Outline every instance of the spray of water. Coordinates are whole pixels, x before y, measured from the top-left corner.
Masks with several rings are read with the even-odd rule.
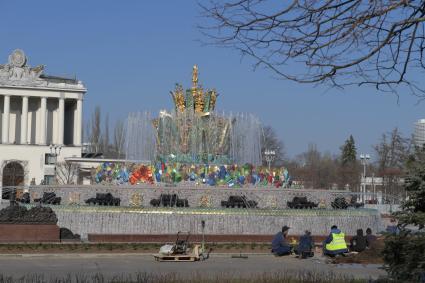
[[[152,118],[151,113],[147,112],[139,112],[135,113],[129,113],[127,120],[126,142],[125,151],[127,160],[154,160],[156,152],[156,145],[154,129],[152,125]]]
[[[153,119],[150,113],[146,112],[130,113],[127,120],[126,157],[133,160],[154,160],[158,158],[163,160],[193,163],[209,163],[224,164],[234,163],[241,164],[250,163],[256,165],[261,164],[261,124],[258,118],[251,114],[238,113],[234,114],[217,113],[213,112],[206,115],[200,115],[192,110],[188,109],[182,112],[171,112],[161,111],[158,118]]]
[[[242,164],[249,163],[257,165],[261,164],[262,157],[261,156],[261,124],[258,118],[251,114],[240,113],[235,115],[230,119],[234,121],[232,128],[230,138],[230,154],[235,163]]]
[[[196,64],[192,70],[192,84],[191,88],[184,90],[182,85],[176,83],[175,90],[170,92],[175,106],[172,112],[160,111],[159,116],[153,120],[149,112],[135,113],[130,113],[127,120],[127,138],[126,155],[127,159],[140,160],[160,160],[168,162],[222,164],[236,163],[240,164],[249,163],[256,165],[261,164],[261,125],[258,119],[251,114],[232,114],[228,115],[224,113],[218,114],[215,110],[216,101],[219,94],[213,89],[204,89],[198,82],[198,68]]]

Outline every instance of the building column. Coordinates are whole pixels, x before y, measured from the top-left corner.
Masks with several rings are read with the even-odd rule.
[[[5,144],[9,143],[9,138],[10,110],[10,97],[9,95],[5,95],[4,98],[4,107],[2,125],[2,143]]]
[[[58,113],[58,127],[57,140],[56,144],[63,145],[64,143],[64,128],[65,110],[65,99],[63,98],[59,98]]]
[[[40,116],[39,114],[40,120],[39,122],[40,130],[38,131],[39,135],[39,144],[44,145],[46,145],[46,130],[47,104],[47,98],[45,97],[41,97],[40,110]]]
[[[82,99],[78,99],[77,101],[76,110],[76,119],[73,120],[76,121],[75,126],[74,124],[75,130],[74,145],[79,146],[81,146],[82,142]]]
[[[21,140],[20,138],[21,144],[28,144],[28,140],[27,136],[28,130],[28,98],[29,97],[26,96],[22,97],[22,105],[21,124]]]

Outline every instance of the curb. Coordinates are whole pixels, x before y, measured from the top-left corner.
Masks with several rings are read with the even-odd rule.
[[[83,258],[94,258],[125,257],[144,257],[148,256],[150,257],[154,255],[151,253],[62,253],[58,254],[54,253],[50,254],[49,253],[45,254],[33,253],[35,254],[0,254],[0,259],[5,258],[68,258],[72,257]],[[272,257],[273,255],[269,253],[211,253],[209,257],[230,257],[236,255],[259,256],[268,256]]]

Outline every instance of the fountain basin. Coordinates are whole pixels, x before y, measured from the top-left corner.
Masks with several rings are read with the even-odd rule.
[[[165,235],[174,234],[180,231],[189,231],[193,234],[202,234],[201,220],[206,221],[205,234],[210,235],[273,235],[284,225],[291,226],[291,235],[302,235],[307,228],[315,235],[328,235],[331,225],[337,225],[348,235],[355,235],[357,229],[370,227],[375,233],[384,230],[379,211],[370,209],[344,210],[302,210],[280,209],[230,209],[208,208],[152,208],[128,207],[79,206],[51,206],[58,218],[58,225],[69,229],[85,238],[90,234],[117,235]]]

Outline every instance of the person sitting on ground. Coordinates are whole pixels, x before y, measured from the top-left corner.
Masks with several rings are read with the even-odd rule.
[[[286,238],[290,227],[289,227],[285,225],[285,226],[282,227],[282,231],[277,233],[274,237],[272,243],[272,253],[273,253],[278,256],[288,255],[291,254],[292,247],[291,247]]]
[[[323,244],[323,254],[329,256],[334,257],[334,256],[343,254],[348,252],[347,243],[346,245],[345,238],[345,234],[340,231],[336,225],[331,226],[331,231],[329,235],[326,239]]]
[[[311,236],[311,232],[307,230],[306,230],[304,235],[300,237],[300,241],[298,246],[294,252],[302,258],[312,257],[314,256],[314,252],[311,250],[314,248],[314,244],[313,240]]]
[[[396,235],[398,235],[400,231],[397,225],[397,220],[395,218],[391,218],[390,221],[390,225],[387,226],[386,231],[391,234]]]
[[[376,236],[372,234],[372,232],[371,228],[367,228],[366,231],[366,240],[367,248],[371,248],[374,244],[376,242],[377,238]]]
[[[363,234],[363,229],[358,229],[357,231],[357,235],[353,237],[350,241],[350,251],[359,252],[361,252],[365,250],[367,245],[367,240],[365,236]]]

